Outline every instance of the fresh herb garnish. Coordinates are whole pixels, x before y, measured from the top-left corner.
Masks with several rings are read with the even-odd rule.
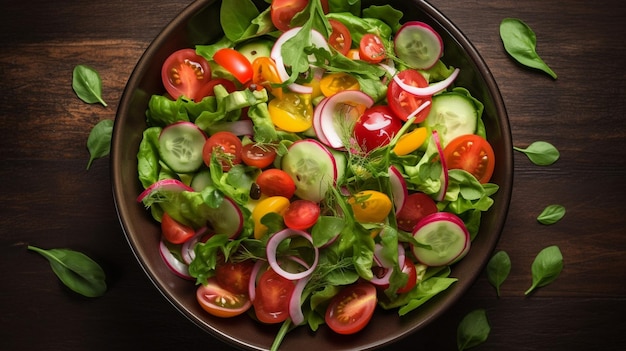
[[[72,88],[80,99],[87,103],[101,103],[104,107],[108,106],[102,97],[102,82],[99,73],[92,68],[85,65],[76,65],[73,71],[73,75]]]
[[[532,274],[532,286],[525,292],[525,296],[529,294],[537,288],[542,287],[551,283],[558,278],[563,268],[563,257],[558,246],[553,245],[545,248],[539,252],[532,264],[531,268]]]
[[[487,278],[490,283],[495,287],[498,298],[500,295],[500,287],[509,275],[511,268],[511,261],[509,256],[507,252],[503,251],[499,251],[492,256],[488,263],[486,268]]]
[[[532,162],[537,165],[544,166],[550,165],[559,160],[560,154],[557,148],[549,142],[541,141],[535,141],[526,148],[513,147],[514,150],[524,153],[530,160]]]
[[[525,66],[541,70],[545,72],[555,79],[558,78],[556,74],[541,58],[536,51],[536,36],[532,29],[520,19],[512,18],[505,18],[500,25],[500,35],[506,51],[517,61]]]
[[[477,309],[467,314],[460,323],[457,329],[457,346],[459,351],[468,349],[478,345],[486,341],[490,332],[490,326],[487,319],[486,312],[484,309]]]
[[[537,218],[537,221],[545,225],[549,225],[553,224],[557,222],[563,218],[566,212],[565,206],[554,204],[546,207]]]
[[[87,146],[90,154],[90,158],[88,162],[87,168],[88,170],[95,159],[107,156],[110,152],[110,148],[112,135],[113,125],[114,124],[113,120],[102,120],[93,127],[89,135],[87,142]]]

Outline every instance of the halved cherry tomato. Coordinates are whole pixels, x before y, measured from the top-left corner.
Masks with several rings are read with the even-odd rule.
[[[202,87],[211,80],[211,69],[209,63],[204,57],[197,55],[194,49],[181,49],[171,54],[165,61],[162,67],[161,72],[162,80],[166,90],[171,97],[177,100],[181,95],[198,102],[205,96],[200,93]]]
[[[247,311],[252,306],[251,302],[246,294],[235,294],[219,286],[219,285],[216,279],[213,277],[208,279],[207,284],[199,286],[196,292],[196,298],[202,308],[209,313],[215,316],[222,317],[233,317],[241,314]]]
[[[278,87],[272,87],[272,84],[279,84],[282,82],[274,61],[268,57],[258,57],[252,62],[253,72],[252,83],[265,88],[274,96],[277,98],[282,98],[282,88]]]
[[[276,28],[283,32],[289,30],[291,27],[291,21],[297,13],[305,9],[309,1],[307,0],[272,0],[270,12],[272,22]],[[322,0],[321,2],[324,13],[328,13],[329,11],[328,0]]]
[[[291,203],[288,198],[281,196],[270,196],[259,201],[253,209],[251,214],[254,226],[254,235],[255,239],[261,239],[265,235],[268,230],[267,226],[261,223],[262,218],[269,213],[276,213],[282,216]]]
[[[344,24],[339,21],[333,19],[329,19],[329,23],[331,24],[332,30],[328,41],[329,45],[343,55],[347,55],[350,49],[352,42],[352,38],[348,28]]]
[[[162,233],[165,239],[169,242],[175,244],[181,244],[183,243],[195,235],[195,231],[194,229],[179,222],[175,220],[168,214],[165,211],[162,216],[161,223],[161,227]]]
[[[264,147],[254,143],[248,143],[250,144],[243,145],[241,154],[242,160],[246,165],[260,168],[262,169],[267,167],[273,163],[277,155],[276,150],[273,146],[265,145]]]
[[[224,131],[220,131],[208,138],[203,147],[203,157],[204,163],[208,166],[210,166],[211,158],[213,153],[217,153],[217,157],[221,164],[224,171],[228,171],[234,165],[241,163],[242,144],[239,138],[231,132]]]
[[[368,152],[378,147],[387,145],[393,137],[402,128],[402,124],[399,119],[395,116],[389,107],[385,105],[376,105],[366,110],[360,117],[355,124],[353,133],[357,143],[364,151]]]
[[[273,168],[265,170],[257,177],[256,182],[263,194],[269,196],[281,196],[289,199],[294,195],[296,188],[295,182],[288,173],[280,169]]]
[[[427,215],[438,211],[435,201],[425,193],[411,193],[406,199],[405,204],[397,215],[397,222],[398,228],[411,233],[419,221],[420,220]]]
[[[213,59],[216,63],[223,67],[233,75],[240,83],[244,84],[251,80],[253,76],[253,72],[252,65],[246,57],[235,49],[229,48],[223,48],[214,53]]]
[[[491,179],[495,166],[495,154],[489,142],[480,136],[473,134],[468,134],[457,137],[449,142],[444,149],[444,156],[448,168],[453,169],[462,169],[474,175],[480,183],[486,183]]]
[[[386,58],[386,50],[384,44],[382,40],[378,35],[370,33],[366,33],[362,38],[359,44],[359,53],[360,59],[372,63],[378,63]]]
[[[215,276],[217,281],[220,286],[229,291],[236,294],[247,294],[252,270],[255,263],[251,260],[246,260],[234,263],[232,262],[226,262],[222,261],[218,263],[215,269]]]
[[[356,78],[344,72],[339,73],[334,73],[328,74],[323,77],[320,82],[320,90],[324,96],[329,97],[341,91],[348,90],[360,90],[360,84]]]
[[[268,108],[271,119],[275,126],[283,130],[290,132],[302,132],[312,127],[313,108],[310,99],[305,96],[294,93],[283,93],[280,99],[276,98],[271,100],[268,104]]]
[[[414,112],[418,107],[427,101],[432,102],[432,97],[421,97],[413,95],[405,91],[397,84],[395,80],[392,80],[389,85],[387,92],[387,96],[388,104],[397,116],[404,121],[408,120],[408,116]],[[417,87],[427,87],[428,83],[421,73],[415,70],[407,69],[400,72],[398,76],[403,82],[409,85]],[[429,105],[417,114],[414,123],[419,123],[425,120],[432,106]]]
[[[257,284],[255,298],[253,303],[256,316],[261,322],[271,324],[284,322],[289,316],[289,300],[294,290],[295,286],[291,281],[281,276],[270,268],[261,275]]]
[[[371,284],[366,282],[362,282],[357,284],[345,287],[331,301],[326,311],[325,320],[328,326],[337,333],[342,334],[353,334],[363,329],[368,323],[373,315],[377,303],[376,288]]]
[[[220,77],[212,79],[199,90],[198,95],[203,97],[210,96],[214,96],[214,87],[217,85],[222,85],[230,93],[231,93],[237,90],[235,83],[230,80],[225,78]]]
[[[296,200],[291,203],[283,215],[283,219],[286,226],[292,229],[303,230],[310,228],[316,223],[320,215],[321,210],[318,204],[312,201],[306,200]]]
[[[416,150],[424,143],[427,138],[429,134],[426,127],[420,127],[402,135],[397,142],[393,150],[396,155],[401,156],[406,155]]]
[[[402,287],[397,290],[398,294],[406,293],[412,290],[417,283],[417,270],[413,262],[406,256],[404,264],[402,271],[405,275],[406,273],[408,277],[407,283]]]

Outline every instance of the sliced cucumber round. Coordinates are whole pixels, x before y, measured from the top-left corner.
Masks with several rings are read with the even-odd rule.
[[[334,156],[325,146],[313,139],[304,139],[295,142],[290,146],[287,153],[282,159],[282,169],[289,174],[296,184],[296,190],[295,195],[302,199],[319,202],[324,199],[329,188],[334,185],[337,179],[337,164]]]
[[[451,264],[457,262],[466,255],[469,250],[471,242],[469,233],[463,221],[457,216],[451,213],[445,212],[438,212],[427,216],[420,220],[413,231],[413,235],[417,242],[425,245],[423,246],[413,246],[413,252],[416,258],[422,263],[429,266],[442,266]]]
[[[448,92],[433,96],[431,109],[423,124],[431,129],[437,130],[444,146],[455,137],[466,134],[473,134],[476,130],[477,122],[479,117],[477,109],[472,99],[462,94],[455,92]]]
[[[159,153],[162,160],[171,170],[177,173],[192,173],[199,169],[203,164],[202,151],[207,138],[204,132],[193,123],[189,122],[177,122],[163,129],[159,137]]]

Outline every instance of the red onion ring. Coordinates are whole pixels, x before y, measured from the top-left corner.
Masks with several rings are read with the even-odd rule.
[[[289,303],[289,314],[292,321],[294,325],[301,325],[304,321],[304,316],[301,307],[301,303],[302,293],[305,287],[310,279],[310,275],[297,281],[291,297]]]
[[[285,278],[293,281],[301,279],[310,275],[314,270],[316,268],[319,257],[319,249],[313,245],[313,240],[310,234],[306,232],[287,228],[276,233],[270,237],[267,243],[266,250],[269,266],[278,274]],[[299,236],[304,238],[310,242],[315,254],[314,261],[309,268],[304,271],[297,273],[288,272],[281,267],[278,262],[276,256],[278,247],[281,242],[286,239],[294,236]]]
[[[398,85],[404,90],[413,95],[420,96],[431,96],[439,92],[444,90],[451,85],[458,75],[461,70],[457,67],[450,76],[443,80],[432,84],[427,87],[422,88],[409,85],[403,82],[396,73],[398,73],[396,69],[384,64],[378,64],[383,68],[390,74],[391,74]]]

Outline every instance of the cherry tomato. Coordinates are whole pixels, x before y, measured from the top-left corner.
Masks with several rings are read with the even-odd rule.
[[[260,168],[262,169],[267,167],[273,163],[276,157],[276,149],[271,146],[260,146],[254,143],[248,143],[250,144],[243,145],[241,154],[242,160],[246,165]]]
[[[387,145],[398,131],[402,128],[402,124],[398,118],[393,113],[389,107],[385,105],[377,105],[368,109],[360,116],[355,125],[354,130],[354,134],[357,144],[362,147],[364,151],[368,152],[378,147]]]
[[[359,44],[359,53],[360,59],[372,63],[378,63],[386,58],[386,50],[383,42],[381,38],[377,35],[370,33],[366,33],[361,39]]]
[[[276,98],[271,100],[268,104],[268,108],[271,119],[275,126],[283,130],[290,132],[302,132],[312,127],[313,108],[310,100],[305,96],[294,93],[283,93],[280,99]]]
[[[329,97],[341,91],[348,90],[360,90],[360,84],[356,78],[344,72],[339,73],[334,73],[328,74],[323,77],[320,82],[320,90],[324,96]]]
[[[253,70],[252,65],[248,59],[242,54],[236,50],[231,48],[223,48],[214,53],[213,59],[216,63],[223,67],[233,75],[240,83],[244,84],[251,80],[253,76]]]
[[[493,149],[487,140],[475,134],[462,135],[450,141],[444,149],[444,156],[448,168],[453,169],[462,169],[472,174],[478,179],[480,183],[486,183],[490,180],[494,170],[495,164],[495,157]]]
[[[165,239],[169,242],[175,244],[181,244],[183,243],[195,235],[195,230],[192,228],[176,221],[171,216],[164,212],[162,216],[161,223],[161,227],[162,233]]]
[[[289,316],[289,300],[294,290],[295,286],[291,281],[281,276],[271,269],[267,269],[260,277],[256,287],[256,295],[253,303],[256,316],[261,322],[273,324],[285,321]]]
[[[261,223],[262,218],[269,213],[276,213],[282,216],[291,203],[288,198],[281,196],[272,196],[259,201],[256,205],[252,211],[251,215],[253,220],[254,226],[254,235],[255,239],[261,239],[266,233],[268,229],[265,225]]]
[[[305,9],[309,2],[308,0],[272,0],[270,12],[272,22],[276,28],[282,31],[288,31],[291,27],[291,21],[297,13]],[[328,0],[322,0],[321,2],[324,13],[328,13],[329,9]]]
[[[389,105],[395,114],[397,116],[404,121],[408,120],[408,116],[414,112],[419,106],[428,101],[432,103],[432,97],[421,97],[410,94],[401,88],[394,79],[390,83],[387,92],[387,99]],[[428,87],[428,82],[417,70],[408,69],[400,72],[398,76],[403,82],[409,85],[417,87]],[[414,123],[419,123],[425,120],[431,108],[431,105],[429,105],[417,114]]]
[[[347,286],[332,299],[326,311],[325,318],[326,324],[335,332],[341,334],[353,334],[363,329],[370,320],[374,312],[377,303],[376,288],[371,284],[366,282],[362,282],[355,285]]]
[[[253,74],[252,83],[267,89],[273,96],[280,99],[282,96],[282,88],[278,87],[272,87],[272,84],[279,84],[282,82],[274,61],[268,57],[257,57],[252,63]]]
[[[287,227],[298,230],[304,230],[312,227],[317,221],[320,215],[321,210],[318,204],[309,200],[296,200],[291,203],[283,215],[284,222]]]
[[[332,30],[328,41],[329,45],[343,55],[347,55],[350,50],[352,39],[351,35],[348,29],[344,24],[339,21],[330,18],[329,23],[331,24]]]
[[[429,134],[426,127],[419,127],[409,132],[404,134],[400,137],[393,150],[396,155],[401,156],[406,155],[416,150],[424,143],[427,138]]]
[[[203,147],[203,157],[204,163],[208,166],[210,165],[212,154],[217,151],[217,157],[221,164],[224,171],[228,171],[234,165],[241,163],[242,144],[238,137],[232,133],[225,131],[220,131],[208,138]]]
[[[262,193],[268,196],[281,196],[289,199],[294,195],[296,188],[295,182],[288,173],[282,170],[273,168],[265,170],[257,177],[256,182]]]
[[[199,90],[198,94],[205,97],[208,96],[214,96],[214,87],[217,85],[223,85],[226,90],[230,93],[236,91],[237,89],[236,85],[231,80],[224,78],[221,77],[212,79]]]
[[[423,193],[412,193],[407,197],[404,205],[397,215],[397,224],[399,229],[409,232],[412,232],[414,228],[421,219],[427,215],[434,213],[438,211],[435,201],[430,197]]]
[[[246,260],[234,263],[232,262],[224,262],[223,260],[217,264],[215,271],[215,276],[218,284],[225,289],[235,294],[248,294],[248,287],[254,263],[252,260]]]
[[[209,313],[215,316],[222,317],[233,317],[241,314],[247,311],[252,306],[251,302],[246,294],[235,294],[221,287],[220,286],[214,277],[213,278],[209,278],[206,285],[200,285],[196,292],[196,298],[202,308]]]
[[[366,190],[360,192],[349,198],[348,202],[351,206],[356,220],[363,223],[377,223],[384,222],[392,208],[392,203],[389,197],[385,194],[381,192],[373,190]]]
[[[404,265],[402,271],[405,275],[406,273],[408,277],[407,283],[402,287],[397,290],[398,294],[406,293],[410,291],[414,288],[417,283],[417,270],[414,264],[410,259],[405,257]]]
[[[200,93],[202,87],[211,80],[211,71],[210,66],[207,60],[201,56],[197,55],[194,49],[181,49],[171,54],[165,61],[162,67],[161,74],[163,83],[167,92],[172,98],[177,99],[182,96],[195,101],[199,101],[205,96]]]

